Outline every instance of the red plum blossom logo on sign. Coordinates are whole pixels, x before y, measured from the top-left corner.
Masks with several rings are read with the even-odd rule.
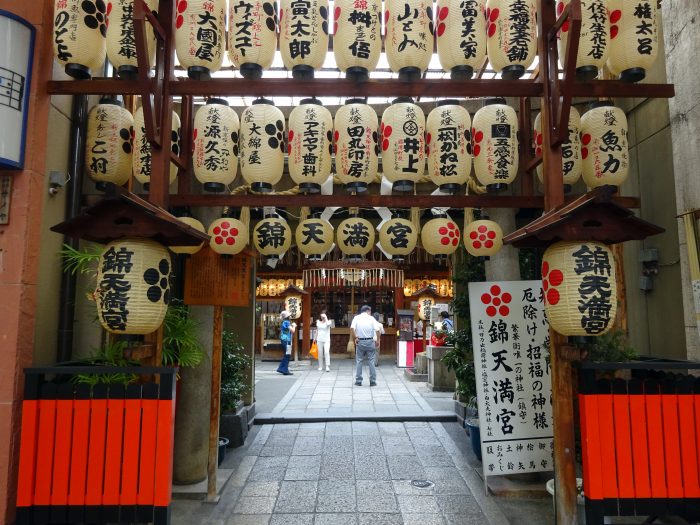
[[[482,294],[481,299],[482,303],[486,305],[486,314],[490,317],[495,317],[497,313],[504,317],[509,315],[510,309],[507,305],[512,301],[512,297],[510,293],[502,291],[499,285],[494,285],[489,289],[489,293]]]

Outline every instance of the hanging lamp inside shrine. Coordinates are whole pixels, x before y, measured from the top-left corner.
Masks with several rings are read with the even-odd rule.
[[[471,256],[487,259],[491,256],[497,254],[501,249],[503,245],[503,232],[499,224],[493,221],[487,219],[473,220],[465,227],[464,236],[464,243],[467,251]]]
[[[170,282],[171,260],[167,249],[162,245],[150,239],[138,238],[124,238],[107,243],[98,261],[97,286],[94,294],[99,322],[107,332],[118,334],[147,334],[155,331],[160,327],[164,319],[170,299]]]
[[[358,81],[363,81],[369,79],[369,72],[374,71],[379,61],[382,46],[381,23],[381,0],[334,0],[334,27],[333,50],[337,66],[341,71],[346,73],[346,78]]]
[[[608,47],[610,36],[610,25],[608,15],[608,11],[605,0],[581,0],[581,24],[576,63],[576,75],[578,80],[592,80],[598,76],[598,72],[605,64],[608,57]],[[566,67],[566,52],[570,30],[570,20],[565,20],[558,34],[558,49],[561,66]],[[559,17],[571,0],[557,0],[556,12]]]
[[[271,192],[274,186],[283,176],[285,143],[284,139],[285,127],[283,114],[269,99],[259,98],[243,111],[241,116],[239,142],[241,175],[254,192]]]
[[[225,216],[215,220],[209,225],[208,232],[210,236],[210,247],[217,253],[221,255],[235,255],[243,251],[249,243],[249,232],[248,225],[238,219],[229,216]]]
[[[436,107],[429,113],[426,123],[426,151],[428,158],[428,171],[431,179],[443,192],[455,194],[466,181],[471,171],[471,142],[470,138],[471,119],[467,110],[459,104],[459,100],[449,99],[438,102]]]
[[[295,234],[295,239],[298,250],[305,255],[308,261],[320,261],[332,249],[334,233],[333,226],[327,221],[319,216],[305,219],[299,222]]]
[[[285,68],[291,70],[294,79],[313,79],[314,71],[320,69],[325,59],[329,41],[328,0],[280,0],[280,51]]]
[[[103,0],[97,2],[77,0],[54,0],[53,27],[54,55],[64,67],[66,74],[77,79],[88,79],[102,68],[105,59],[106,51],[107,17],[106,6]]]
[[[452,80],[464,80],[472,78],[474,71],[479,69],[483,65],[486,54],[486,39],[487,23],[485,15],[486,5],[486,0],[438,0],[436,9],[435,30],[438,57],[443,70],[450,73]]]
[[[285,295],[284,302],[284,309],[290,314],[288,319],[296,320],[300,319],[302,314],[303,302],[302,294],[294,292],[289,292]]]
[[[428,288],[425,293],[421,294],[418,298],[417,305],[417,310],[418,318],[423,321],[430,321],[431,317],[431,310],[436,302],[435,291],[427,292]]]
[[[628,128],[626,116],[623,110],[614,106],[609,102],[602,101],[591,104],[591,109],[584,114],[581,119],[581,140],[582,172],[584,181],[588,187],[593,188],[604,185],[620,186],[627,178],[629,169]]]
[[[334,122],[334,137],[335,169],[339,179],[348,191],[359,193],[366,191],[368,184],[372,182],[377,174],[379,149],[378,118],[374,109],[366,103],[365,99],[348,99],[345,104],[337,110]]]
[[[484,106],[478,110],[474,117],[472,127],[472,146],[474,169],[477,180],[491,192],[504,191],[517,175],[519,161],[518,144],[518,122],[516,113],[506,102],[504,98],[492,98],[486,100]]]
[[[235,180],[238,168],[239,120],[235,111],[230,108],[226,99],[212,98],[197,110],[194,120],[193,141],[194,150],[192,159],[194,174],[198,181],[203,184],[205,191],[222,192]]]
[[[107,57],[122,79],[135,80],[138,76],[138,68],[135,29],[133,17],[135,7],[134,0],[120,0],[108,2],[107,15],[108,21],[106,33],[106,47]],[[152,27],[147,21],[146,29],[147,63],[150,69],[155,62],[156,36]],[[146,9],[155,14],[158,7],[158,0],[145,0]]]
[[[611,73],[619,75],[621,80],[627,82],[637,82],[645,78],[646,72],[654,63],[658,55],[660,45],[659,38],[659,3],[652,0],[609,0],[607,4],[610,20],[610,35],[609,54],[607,64]]]
[[[522,77],[527,69],[532,63],[537,53],[537,31],[536,4],[535,0],[487,0],[486,8],[487,30],[487,51],[489,60],[495,71],[501,73],[502,79],[513,80]]]
[[[561,143],[563,181],[565,193],[569,193],[576,182],[580,179],[583,168],[583,164],[581,148],[581,138],[580,134],[581,118],[579,113],[574,106],[570,106],[570,111],[568,127],[568,137],[566,141]],[[536,155],[541,155],[542,151],[543,137],[541,129],[541,114],[538,114],[534,122],[533,140]],[[536,168],[539,181],[544,185],[542,163]]]
[[[439,260],[446,259],[447,256],[455,252],[459,244],[460,238],[460,231],[456,223],[446,215],[442,215],[434,218],[425,223],[421,231],[421,244],[425,250]]]
[[[222,64],[225,48],[226,14],[226,0],[178,0],[176,4],[175,41],[177,58],[181,66],[187,70],[189,78],[197,80],[207,80],[211,78],[211,73],[219,70]]]
[[[203,241],[201,244],[193,246],[169,246],[169,249],[173,252],[177,254],[182,254],[191,255],[199,252],[204,245]],[[182,216],[177,218],[182,222],[201,232],[205,232],[206,231],[203,224],[195,218],[190,216]]]
[[[253,242],[258,252],[266,257],[268,265],[273,265],[290,249],[292,238],[292,232],[286,220],[275,214],[267,217],[257,223],[253,230]]]
[[[228,55],[231,61],[240,71],[243,78],[256,79],[262,78],[262,72],[270,67],[273,61],[277,45],[277,29],[278,25],[277,4],[276,0],[266,0],[262,3],[252,0],[236,0],[229,3]]]
[[[610,248],[600,242],[580,241],[562,241],[549,246],[542,257],[542,282],[546,315],[552,329],[561,334],[569,336],[601,336],[613,327],[617,308],[616,268],[614,255]]]
[[[428,0],[385,0],[385,24],[386,28],[385,49],[387,60],[392,71],[399,74],[399,79],[405,81],[412,81],[419,80],[422,74],[428,67],[432,54],[434,45],[433,38],[432,1]]]
[[[134,129],[134,120],[130,112],[124,108],[122,103],[114,98],[103,97],[97,105],[92,108],[88,116],[85,149],[85,166],[90,178],[96,182],[96,188],[103,191],[106,187],[106,183],[113,183],[120,186],[128,182],[132,172],[132,160]]]
[[[383,224],[379,231],[379,242],[383,250],[391,256],[391,260],[395,262],[403,262],[406,256],[412,253],[416,247],[418,239],[418,229],[414,223],[407,219],[403,218],[392,218]]]
[[[412,97],[399,97],[384,111],[380,128],[383,173],[385,178],[393,183],[392,190],[398,192],[413,192],[414,185],[423,175],[425,167],[425,117],[421,108],[413,103]]]
[[[149,190],[152,165],[151,145],[147,139],[143,112],[143,108],[141,105],[134,114],[134,151],[132,156],[133,172],[134,176],[143,186],[145,191]],[[173,111],[172,115],[170,141],[170,149],[175,155],[179,155],[180,151],[180,120],[178,115]],[[173,184],[177,177],[178,167],[175,163],[170,161],[169,184]]]
[[[320,193],[322,184],[329,178],[331,171],[331,156],[333,145],[333,119],[329,110],[324,107],[317,98],[307,98],[300,101],[300,105],[295,107],[289,115],[287,148],[288,152],[288,166],[290,177],[299,187],[303,193]]]
[[[364,256],[370,252],[374,246],[375,242],[375,231],[373,225],[367,220],[357,216],[351,216],[340,223],[336,231],[336,243],[343,255],[345,261],[356,262],[362,260]]]

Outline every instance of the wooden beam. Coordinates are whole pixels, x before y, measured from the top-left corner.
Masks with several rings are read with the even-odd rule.
[[[526,170],[530,164],[533,156],[532,147],[532,130],[531,107],[530,98],[521,97],[519,101],[519,112],[518,117],[519,121],[520,143],[520,154],[521,187],[522,195],[526,196],[530,196],[534,194],[534,175],[531,170]]]
[[[222,337],[223,329],[223,306],[214,306],[212,359],[211,364],[210,418],[209,437],[208,470],[207,471],[208,478],[207,489],[207,501],[217,501],[217,484],[218,448],[220,405],[221,373],[223,345]]]
[[[566,7],[569,24],[569,35],[565,52],[565,65],[563,78],[559,80],[558,69],[558,63],[555,78],[554,95],[551,99],[553,110],[552,114],[554,126],[553,143],[559,145],[568,140],[568,124],[572,100],[571,85],[575,78],[581,28],[581,0],[572,0]],[[556,42],[556,33],[550,30],[550,41]]]
[[[137,0],[134,5],[133,19],[138,69],[138,77],[136,81],[138,85],[141,98],[143,114],[147,140],[153,145],[160,146],[162,142],[162,137],[158,130],[160,116],[154,108],[154,100],[149,96],[155,86],[151,85],[149,74],[150,70],[147,29],[146,25],[147,13],[153,16],[149,9],[142,0]],[[162,52],[157,54],[158,61],[163,61]],[[159,39],[158,44],[161,51],[163,39]]]

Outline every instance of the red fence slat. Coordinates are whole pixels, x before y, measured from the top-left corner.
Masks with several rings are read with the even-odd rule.
[[[173,424],[175,407],[174,400],[158,400],[158,407],[157,430],[157,438],[155,480],[154,505],[164,507],[170,505],[172,492],[172,473],[174,428]]]
[[[651,494],[649,455],[649,449],[647,437],[648,425],[645,396],[641,395],[630,395],[631,432],[634,437],[632,441],[632,451],[634,474],[635,498],[650,498]]]
[[[27,507],[33,504],[34,489],[36,472],[38,430],[39,428],[39,401],[35,400],[25,400],[22,405],[22,417],[20,441],[18,484],[17,505],[21,507]]]
[[[600,446],[598,416],[597,396],[593,395],[579,395],[579,402],[581,422],[581,432],[583,463],[584,478],[586,482],[585,494],[587,498],[597,500],[603,500],[603,489]]]
[[[68,501],[68,505],[84,505],[86,496],[89,441],[90,437],[89,433],[90,429],[91,411],[90,400],[84,399],[74,400],[74,416],[71,455],[70,478]]]
[[[121,472],[122,466],[122,449],[124,426],[124,399],[110,399],[107,401],[108,413],[108,420],[106,444],[105,465],[105,475],[103,495],[103,505],[119,505]]]
[[[157,442],[156,437],[157,429],[158,407],[158,400],[154,399],[142,399],[142,413],[141,454],[139,470],[139,481],[137,499],[137,504],[142,505],[152,504],[154,500],[156,456]]]
[[[632,454],[632,443],[630,419],[630,409],[629,396],[625,394],[614,394],[613,397],[615,445],[616,449],[616,461],[618,480],[619,498],[635,498]]]
[[[615,448],[615,441],[613,407],[612,394],[605,394],[603,395],[598,395],[598,416],[601,450],[601,464],[605,466],[605,474],[602,479],[603,483],[603,494],[605,498],[618,498],[617,471]]]
[[[662,419],[661,401],[660,395],[644,395],[647,417],[648,421],[656,423],[647,427],[647,432],[649,447],[650,477],[651,481],[651,496],[654,498],[668,498],[668,493],[666,482],[665,462],[664,453],[664,441]]]
[[[67,505],[68,501],[69,474],[70,472],[71,450],[73,422],[73,405],[74,401],[71,399],[59,399],[56,403],[56,429],[54,442],[55,446],[52,487],[51,505],[56,506],[62,506]]]
[[[126,399],[125,404],[124,437],[123,444],[123,457],[120,505],[135,505],[138,486],[139,456],[148,454],[153,452],[145,450],[140,452],[141,416],[141,399]]]
[[[680,447],[680,434],[678,412],[678,396],[674,394],[666,394],[661,396],[663,419],[664,439],[665,471],[668,488],[668,498],[684,498],[682,478]]]
[[[53,463],[55,454],[54,450],[54,446],[56,415],[56,399],[43,399],[39,401],[39,431],[37,443],[37,465],[41,465],[37,470],[36,476],[35,495],[33,505],[39,505],[46,506],[50,505]]]
[[[102,504],[102,498],[104,478],[105,455],[107,424],[107,399],[93,399],[91,402],[91,417],[89,429],[89,443],[87,477],[87,485],[85,505],[98,506]]]
[[[695,423],[696,413],[695,415],[693,399],[698,396],[689,395],[678,395],[678,405],[680,421],[687,422],[683,426],[680,433],[683,480],[684,498],[700,498],[700,481],[698,476],[697,449],[698,444]]]

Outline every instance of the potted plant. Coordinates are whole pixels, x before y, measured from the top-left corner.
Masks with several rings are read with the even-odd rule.
[[[237,447],[243,445],[249,429],[249,422],[255,413],[243,406],[242,398],[248,389],[245,379],[245,371],[252,365],[252,359],[244,353],[246,349],[237,339],[233,332],[224,329],[222,336],[221,398],[220,437],[228,439],[230,447]]]
[[[467,405],[471,398],[476,396],[476,382],[474,374],[474,369],[471,345],[471,335],[469,331],[464,329],[451,332],[446,336],[446,342],[449,347],[442,358],[442,361],[448,369],[454,372],[456,377],[455,400],[455,409],[461,424],[468,417],[473,417],[474,413],[467,414]]]

